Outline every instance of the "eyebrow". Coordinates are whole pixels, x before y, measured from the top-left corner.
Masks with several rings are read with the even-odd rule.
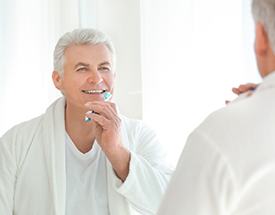
[[[81,62],[77,63],[74,67],[74,69],[78,68],[80,66],[89,67],[89,64]],[[107,62],[109,61],[105,61],[101,63],[100,62],[99,66],[111,66],[111,63]]]
[[[112,66],[110,65],[112,64],[107,61],[100,63],[99,66],[103,66],[105,65]]]
[[[90,65],[82,62],[80,62],[78,63],[74,66],[74,69],[78,68],[80,66],[90,67],[88,66]]]

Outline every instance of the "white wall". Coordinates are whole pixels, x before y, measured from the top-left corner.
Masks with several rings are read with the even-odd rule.
[[[138,118],[142,118],[142,100],[141,65],[141,56],[140,47],[141,43],[140,32],[140,9],[139,0],[97,0],[97,27],[107,33],[112,39],[117,51],[117,77],[115,97],[120,106],[120,111],[129,117]]]

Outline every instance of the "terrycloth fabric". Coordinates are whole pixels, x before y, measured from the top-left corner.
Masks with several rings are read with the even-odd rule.
[[[185,148],[182,154],[176,170],[159,211],[158,215],[268,215],[275,214],[275,100],[275,72],[264,78],[263,82],[251,96],[235,102],[222,109],[217,111],[209,116],[189,137]]]
[[[60,98],[47,109],[46,113],[30,121],[17,125],[6,133],[0,140],[0,215],[65,215],[66,189],[65,137],[64,114],[65,98]],[[130,171],[126,180],[123,184],[116,176],[109,161],[107,159],[107,181],[109,210],[111,215],[127,215],[132,214],[132,207],[144,214],[154,214],[158,208],[161,197],[165,190],[171,171],[166,166],[164,162],[165,153],[155,135],[149,128],[145,126],[139,121],[122,117],[122,137],[124,146],[131,151]]]

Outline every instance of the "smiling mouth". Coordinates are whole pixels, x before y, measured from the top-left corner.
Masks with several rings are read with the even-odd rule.
[[[108,90],[104,89],[95,89],[91,90],[82,90],[80,91],[86,94],[101,94],[106,92]]]

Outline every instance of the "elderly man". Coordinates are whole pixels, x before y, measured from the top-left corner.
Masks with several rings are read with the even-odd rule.
[[[252,6],[256,29],[255,50],[259,71],[264,80],[257,88],[252,95],[240,101],[231,103],[226,107],[210,115],[190,136],[182,154],[175,173],[168,188],[167,193],[159,210],[158,215],[268,215],[275,214],[275,132],[275,18],[275,0],[253,0]]]
[[[113,46],[107,37],[101,32],[91,29],[77,29],[62,36],[56,46],[54,53],[54,70],[52,77],[55,86],[64,96],[53,103],[44,114],[36,118],[18,125],[7,132],[0,140],[0,215],[7,215],[110,215],[126,215],[139,212],[143,214],[155,214],[169,178],[170,171],[165,164],[163,158],[165,154],[154,133],[140,121],[129,119],[119,114],[114,103],[110,102],[114,90],[115,72],[115,58]]]

